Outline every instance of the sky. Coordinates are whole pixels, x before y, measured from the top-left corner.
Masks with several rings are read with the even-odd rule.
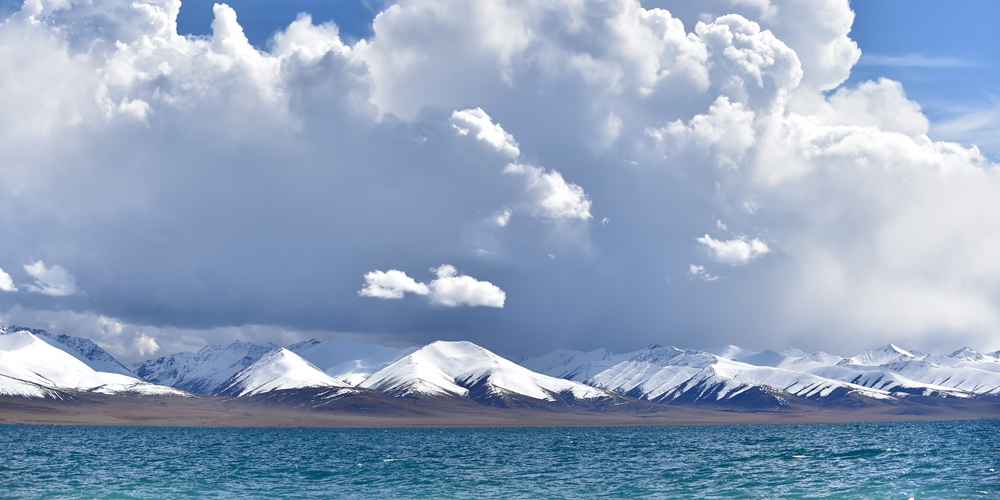
[[[562,348],[628,351],[653,343],[699,348],[736,344],[751,349],[795,347],[847,355],[889,343],[926,351],[1000,349],[1000,197],[996,44],[988,24],[1000,9],[994,2],[737,0],[678,1],[574,0],[235,1],[228,5],[170,0],[1,0],[0,10],[0,322],[89,337],[126,363],[236,339],[284,344],[315,337],[413,346],[439,339],[471,340],[512,359]]]

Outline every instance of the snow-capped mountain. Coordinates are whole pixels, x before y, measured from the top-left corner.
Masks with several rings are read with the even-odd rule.
[[[22,331],[0,335],[0,375],[5,377],[0,383],[0,392],[11,395],[29,395],[33,397],[44,397],[54,395],[42,388],[108,394],[167,395],[184,396],[184,391],[149,383],[132,376],[95,370],[66,351],[52,345],[29,331]]]
[[[114,373],[129,376],[135,376],[132,372],[94,342],[85,338],[68,336],[64,334],[54,335],[44,330],[12,325],[8,327],[0,325],[0,335],[10,334],[22,331],[27,331],[53,346],[66,352],[89,366],[96,371]]]
[[[782,405],[795,397],[826,403],[844,396],[853,404],[911,396],[954,397],[1000,396],[1000,364],[995,357],[980,354],[968,348],[937,358],[891,345],[846,358],[821,352],[809,354],[797,349],[756,352],[732,346],[709,352],[653,345],[644,350],[618,355],[602,350],[588,352],[559,350],[541,357],[527,360],[523,364],[548,374],[562,377],[649,401],[692,404],[713,403],[737,404],[744,407]]]
[[[0,375],[0,396],[11,396],[31,398],[41,398],[64,399],[64,394],[60,391],[51,388],[2,375]]]
[[[812,400],[849,395],[877,399],[889,398],[887,393],[843,382],[772,366],[758,366],[725,358],[708,352],[653,345],[589,379],[588,384],[650,401],[692,404],[706,403],[731,405],[739,404],[749,408],[782,406],[794,396]]]
[[[568,380],[555,378],[537,373],[514,363],[470,342],[454,342],[438,341],[424,347],[383,368],[361,383],[359,387],[377,390],[396,396],[426,396],[469,397],[485,404],[504,405],[509,401],[527,398],[536,401],[570,403],[576,400],[595,400],[612,398],[611,394],[596,388]]]
[[[924,355],[917,351],[908,351],[892,344],[889,344],[881,348],[866,351],[856,356],[840,361],[839,364],[848,366],[852,365],[861,366],[880,366],[892,363],[921,359]]]
[[[277,347],[263,355],[244,369],[232,377],[213,392],[219,395],[238,396],[250,396],[278,390],[284,390],[321,387],[342,388],[350,387],[349,385],[328,375],[315,366],[286,348]]]
[[[130,365],[132,372],[148,382],[174,387],[198,394],[212,394],[235,375],[248,367],[262,356],[278,347],[273,344],[257,344],[237,340],[225,345],[206,346],[196,353],[184,352],[170,355]]]
[[[417,348],[397,348],[380,345],[360,343],[342,339],[335,339],[323,342],[314,339],[290,345],[288,349],[318,367],[328,375],[355,387],[374,373],[404,356],[413,352]]]
[[[548,354],[534,358],[519,360],[520,365],[539,373],[553,377],[583,382],[587,381],[595,375],[619,363],[628,359],[640,351],[622,354],[614,354],[605,349],[597,349],[587,352],[563,349],[559,349]]]
[[[590,404],[594,407],[643,399],[653,404],[708,405],[743,410],[765,410],[797,404],[858,406],[942,398],[1000,398],[1000,351],[983,354],[967,347],[946,355],[924,354],[890,344],[846,358],[821,352],[809,354],[797,349],[753,351],[730,345],[718,350],[687,350],[656,345],[619,355],[600,348],[589,352],[560,350],[516,364],[470,342],[435,342],[421,348],[395,348],[342,340],[299,342],[288,347],[236,341],[132,364],[131,371],[90,340],[14,326],[0,328],[0,395],[45,398],[71,398],[82,392],[110,394],[179,395],[189,392],[239,397],[260,396],[277,391],[280,398],[313,398],[319,389],[325,398],[357,394],[366,397],[445,397],[497,406]]]

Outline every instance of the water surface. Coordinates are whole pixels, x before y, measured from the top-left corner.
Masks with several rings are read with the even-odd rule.
[[[682,427],[427,429],[256,429],[0,426],[0,496],[7,498],[656,498],[1000,498],[1000,420],[936,422]]]

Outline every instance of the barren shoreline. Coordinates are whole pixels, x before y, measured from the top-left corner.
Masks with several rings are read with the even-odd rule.
[[[306,407],[299,405],[218,397],[162,398],[85,395],[70,401],[0,397],[0,424],[116,426],[324,428],[518,427],[659,426],[871,422],[1000,418],[1000,401],[961,401],[950,405],[922,406],[911,405],[850,409],[826,409],[808,408],[772,411],[733,411],[661,405],[601,409],[557,408],[498,408],[452,401],[395,401],[389,404],[379,401],[348,401],[333,405]]]

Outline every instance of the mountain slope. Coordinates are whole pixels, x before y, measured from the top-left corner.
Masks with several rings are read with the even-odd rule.
[[[421,348],[377,372],[360,384],[362,388],[379,390],[395,396],[420,396],[469,397],[481,403],[495,405],[515,404],[519,401],[532,400],[538,402],[570,404],[577,400],[593,400],[608,399],[614,396],[604,391],[576,382],[551,377],[533,372],[470,342],[452,342],[438,341]]]
[[[582,380],[587,384],[621,394],[654,402],[668,402],[673,404],[726,406],[753,409],[781,408],[798,399],[827,402],[847,397],[851,404],[886,400],[891,397],[886,392],[791,369],[779,368],[786,360],[786,356],[770,351],[758,353],[732,346],[723,349],[721,354],[653,345],[645,349],[622,355],[605,353],[596,360],[588,352],[585,356],[565,351],[557,351],[544,357],[526,362],[529,366],[552,365],[552,361],[563,361],[547,369],[549,373],[560,373],[565,377],[578,377],[582,374],[594,374]],[[753,364],[728,358],[739,356],[757,363]],[[827,366],[819,362],[812,362],[819,366]],[[600,371],[594,369],[612,365]]]
[[[0,335],[0,375],[29,384],[19,384],[5,379],[3,384],[6,389],[15,392],[39,392],[30,385],[62,390],[93,392],[108,394],[175,395],[184,395],[184,392],[146,382],[134,377],[120,374],[96,371],[82,361],[27,331],[22,331],[15,333]]]
[[[290,345],[288,349],[323,371],[328,375],[354,387],[379,370],[416,350],[416,348],[396,348],[373,344],[367,344],[341,339],[335,339],[323,342],[314,339]]]
[[[68,353],[89,366],[96,371],[114,373],[129,376],[135,376],[130,370],[119,362],[102,348],[89,339],[64,335],[54,335],[44,330],[22,327],[14,325],[7,327],[0,327],[0,335],[26,331],[32,334],[53,346]]]
[[[533,371],[552,377],[584,382],[601,372],[629,358],[637,353],[614,354],[605,349],[596,349],[588,352],[563,349],[559,349],[548,354],[534,358],[521,360],[518,364]]]
[[[318,368],[286,348],[274,348],[228,380],[214,392],[219,395],[234,396],[251,396],[278,390],[327,387],[334,388],[347,388],[349,385],[326,374]]]
[[[129,365],[133,372],[144,380],[154,383],[174,387],[198,394],[210,394],[216,391],[232,377],[249,366],[259,358],[277,347],[273,344],[257,344],[237,340],[225,345],[206,346],[196,353],[184,352]]]

